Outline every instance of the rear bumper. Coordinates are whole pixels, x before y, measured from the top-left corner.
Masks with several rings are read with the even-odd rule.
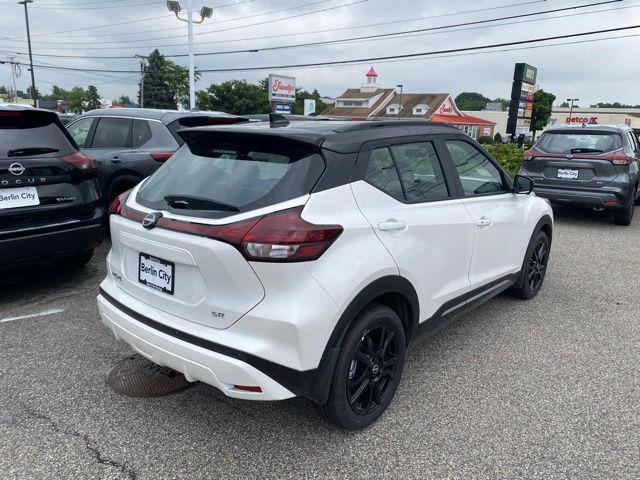
[[[592,208],[621,209],[626,205],[628,200],[624,195],[617,193],[601,191],[585,190],[572,190],[551,188],[540,186],[536,186],[534,190],[536,195],[549,200],[554,203],[587,207]]]
[[[119,302],[101,289],[98,298],[98,305],[103,324],[113,332],[116,338],[128,344],[137,352],[157,364],[171,368],[184,374],[188,381],[200,381],[215,387],[222,391],[226,396],[250,400],[282,400],[296,396],[300,391],[315,375],[315,371],[299,372],[247,353],[182,332],[137,313]],[[251,392],[234,388],[234,385],[257,386],[261,387],[262,392]]]
[[[0,235],[0,267],[6,267],[69,255],[85,250],[91,245],[103,240],[104,232],[101,221],[103,211],[101,208],[96,210],[92,219],[84,221],[64,224],[54,225],[31,230],[27,229]]]

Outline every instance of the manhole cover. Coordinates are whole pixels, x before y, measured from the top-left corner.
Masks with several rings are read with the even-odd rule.
[[[120,361],[109,373],[107,377],[107,383],[116,393],[133,397],[157,397],[170,395],[181,391],[192,385],[182,374],[169,368],[160,366],[139,355],[135,354]]]

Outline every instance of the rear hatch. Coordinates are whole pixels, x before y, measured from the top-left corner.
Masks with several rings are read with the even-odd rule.
[[[617,170],[614,161],[620,153],[624,154],[624,143],[622,138],[617,132],[601,130],[585,129],[562,130],[547,132],[542,136],[532,149],[525,153],[525,160],[522,173],[533,178],[538,186],[573,189],[578,188],[599,188],[608,184],[617,177]]]
[[[75,221],[92,217],[100,195],[95,184],[96,166],[92,159],[79,152],[75,143],[59,121],[55,113],[32,109],[0,109],[0,233]]]
[[[263,285],[239,246],[241,238],[267,218],[281,218],[279,211],[304,204],[308,195],[324,170],[324,162],[317,150],[299,142],[222,130],[222,135],[213,131],[190,130],[185,136],[187,143],[153,175],[131,194],[122,206],[113,206],[117,214],[111,220],[113,246],[110,262],[116,285],[141,301],[179,317],[214,328],[227,328],[258,304],[264,296]],[[147,228],[141,222],[148,213]]]

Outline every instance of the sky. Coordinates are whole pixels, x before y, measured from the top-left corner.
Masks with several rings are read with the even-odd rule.
[[[255,51],[196,56],[196,66],[201,69],[233,69],[363,59],[363,63],[347,65],[204,73],[197,84],[197,90],[232,78],[255,82],[271,73],[297,77],[297,86],[307,90],[317,89],[323,96],[336,97],[347,88],[357,88],[372,65],[379,75],[378,83],[389,88],[402,83],[406,93],[457,93],[476,90],[488,97],[509,97],[515,62],[523,62],[538,67],[538,86],[557,95],[558,103],[567,98],[579,98],[581,107],[607,100],[640,105],[640,91],[636,88],[640,74],[640,28],[610,33],[533,44],[391,61],[366,59],[505,43],[621,27],[640,26],[640,0],[528,0],[192,0],[194,11],[205,5],[214,8],[213,17],[195,27],[195,54],[243,50]],[[102,70],[93,72],[34,67],[38,91],[48,93],[54,84],[66,88],[95,84],[103,98],[117,98],[122,94],[136,98],[139,62],[133,55],[146,55],[156,47],[165,55],[187,54],[187,25],[168,12],[165,0],[36,0],[28,6],[35,64],[66,68]],[[28,59],[23,6],[12,0],[0,0],[0,62],[12,55],[26,63]],[[429,28],[433,30],[364,40],[262,51],[261,48],[340,40]],[[485,21],[581,5],[590,7],[492,22]],[[11,85],[10,67],[0,63],[0,85]],[[23,65],[17,88],[25,90],[30,82],[28,68]],[[586,43],[530,47],[606,38],[610,39]],[[187,66],[187,57],[172,58],[174,62]],[[458,27],[450,25],[472,22],[485,22]]]

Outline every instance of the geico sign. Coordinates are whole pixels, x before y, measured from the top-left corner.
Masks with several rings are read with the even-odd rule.
[[[274,80],[272,88],[274,92],[279,92],[283,91],[288,93],[290,94],[295,92],[295,87],[293,84],[289,83],[285,84],[281,80],[277,79],[275,80]]]
[[[585,124],[598,124],[598,117],[581,117],[575,116],[577,117],[567,117],[565,123],[568,124],[576,123]]]

